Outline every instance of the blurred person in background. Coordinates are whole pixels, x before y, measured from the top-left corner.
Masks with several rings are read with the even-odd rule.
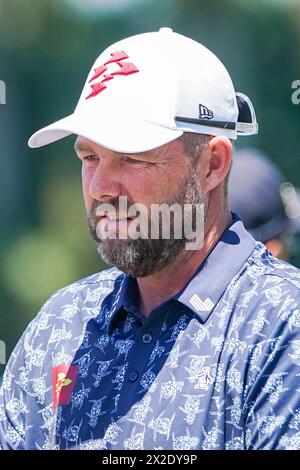
[[[296,268],[275,258],[247,232],[240,218],[229,210],[226,188],[232,160],[232,142],[239,136],[256,134],[258,129],[253,105],[246,95],[236,92],[228,71],[216,56],[204,46],[167,28],[161,28],[159,32],[141,34],[119,41],[100,54],[89,73],[74,113],[36,132],[29,140],[30,147],[39,147],[73,134],[77,136],[75,150],[82,163],[82,185],[89,229],[101,256],[112,268],[77,281],[55,293],[43,306],[18,343],[7,365],[0,395],[0,446],[4,449],[241,449],[300,449],[299,333],[300,273]],[[156,204],[202,207],[204,211],[197,227],[203,238],[201,245],[187,250],[185,235],[155,238],[105,237],[101,228],[112,234],[116,225],[120,229],[134,226],[135,218],[130,211],[135,202],[147,208]],[[130,208],[125,211],[120,199],[129,199]],[[150,215],[141,226],[145,231],[152,220]],[[175,229],[170,217],[169,228]]]
[[[263,242],[274,256],[283,260],[293,260],[299,248],[298,236],[300,228],[300,200],[298,191],[291,183],[287,182],[279,168],[264,154],[257,149],[247,148],[235,152],[229,179],[228,195],[230,208],[240,215],[246,228],[256,240]]]

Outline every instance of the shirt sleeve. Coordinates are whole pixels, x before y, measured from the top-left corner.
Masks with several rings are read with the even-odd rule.
[[[273,326],[273,330],[261,348],[259,374],[254,378],[250,379],[250,386],[246,393],[246,409],[245,434],[246,448],[250,450],[300,450],[300,336],[299,332],[300,320],[300,310],[296,309],[286,314]],[[255,346],[259,349],[259,343]]]
[[[26,414],[28,411],[26,405],[27,372],[24,363],[24,334],[14,350],[9,360],[4,373],[2,385],[0,392],[0,450],[21,450],[25,449],[25,444]]]

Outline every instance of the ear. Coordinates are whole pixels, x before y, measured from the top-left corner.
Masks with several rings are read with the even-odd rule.
[[[209,192],[221,184],[224,180],[230,169],[232,160],[232,145],[229,139],[225,137],[221,136],[216,136],[211,139],[207,148],[207,160],[205,180],[205,192]]]

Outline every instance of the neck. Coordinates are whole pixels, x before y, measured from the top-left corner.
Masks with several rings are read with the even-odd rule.
[[[139,293],[139,309],[147,318],[152,310],[157,306],[180,291],[194,274],[207,256],[212,250],[218,241],[221,235],[232,219],[231,214],[228,209],[225,212],[223,207],[221,213],[215,213],[214,217],[207,217],[206,228],[204,238],[204,242],[200,250],[186,250],[171,263],[157,273],[141,278],[137,278]]]

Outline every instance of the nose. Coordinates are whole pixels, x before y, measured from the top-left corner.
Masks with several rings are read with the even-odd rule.
[[[89,183],[89,187],[88,190],[91,197],[96,200],[103,202],[107,202],[112,199],[119,197],[121,193],[121,183],[119,177],[119,173],[116,162],[112,159],[108,158],[100,158],[97,167],[94,172]]]

